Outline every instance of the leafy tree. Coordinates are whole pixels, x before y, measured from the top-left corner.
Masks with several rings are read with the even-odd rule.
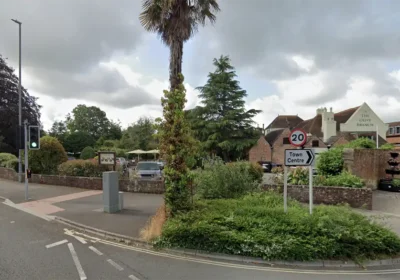
[[[18,78],[14,73],[14,69],[8,66],[4,58],[0,54],[0,115],[2,116],[0,119],[0,135],[2,138],[2,143],[0,147],[0,152],[6,152],[16,154],[18,153],[16,145],[17,141],[17,134],[19,114]],[[30,96],[27,90],[23,87],[21,88],[22,110],[22,120],[27,120],[31,124],[40,125],[40,110],[41,106],[37,104],[37,98]]]
[[[158,143],[154,137],[155,131],[154,121],[152,119],[145,117],[141,117],[138,121],[126,129],[124,140],[130,144],[132,149],[139,149],[146,150],[157,149]]]
[[[148,31],[158,33],[163,43],[167,45],[170,49],[170,62],[169,66],[170,74],[170,84],[172,92],[178,87],[181,82],[179,76],[182,72],[183,44],[190,39],[197,30],[200,24],[204,26],[207,20],[214,24],[216,17],[214,13],[219,12],[219,6],[216,0],[171,0],[167,1],[159,0],[143,0],[143,10],[139,18],[144,28]]]
[[[81,153],[80,158],[81,159],[85,160],[94,158],[96,155],[95,151],[92,147],[88,146],[83,149]]]
[[[122,130],[120,122],[115,122],[111,120],[109,123],[108,131],[107,132],[105,136],[106,139],[114,140],[119,139],[122,137]]]
[[[166,166],[164,170],[164,174],[166,190],[165,197],[166,204],[169,214],[173,215],[181,211],[187,210],[190,206],[189,197],[189,186],[191,181],[185,159],[193,153],[192,146],[192,138],[190,135],[190,129],[185,120],[183,109],[186,101],[185,97],[186,91],[183,85],[183,76],[181,76],[181,85],[173,92],[165,90],[162,102],[164,119],[160,125],[160,130],[159,134],[160,140],[160,149],[161,155],[166,162]]]
[[[65,138],[68,134],[68,129],[66,123],[62,121],[54,121],[54,122],[50,130],[49,131],[49,135],[56,138],[62,143],[64,143]]]
[[[76,154],[80,153],[84,148],[88,146],[92,146],[95,144],[95,140],[93,138],[89,133],[81,131],[77,131],[70,134],[66,136],[64,143],[65,150],[68,152]]]
[[[84,132],[89,134],[92,138],[96,140],[102,136],[108,136],[110,131],[111,123],[106,116],[106,113],[99,108],[94,106],[89,107],[85,105],[80,104],[72,110],[72,115],[70,114],[67,115],[67,125],[68,129],[72,132]]]
[[[190,119],[197,136],[204,144],[205,149],[212,151],[227,161],[243,156],[243,153],[254,144],[259,134],[253,126],[253,122],[252,118],[261,111],[253,109],[246,111],[244,99],[247,95],[246,91],[240,88],[239,83],[235,78],[236,74],[228,56],[222,56],[218,59],[214,59],[214,65],[216,69],[213,73],[209,73],[207,83],[203,86],[198,88],[201,94],[199,95],[202,99],[202,107],[198,107],[193,110],[186,113],[187,117]]]
[[[63,147],[60,142],[56,138],[49,136],[45,136],[40,138],[40,144],[41,146],[39,150],[30,150],[28,155],[29,161],[29,166],[33,173],[48,174],[57,174],[58,165],[68,160],[67,155]]]

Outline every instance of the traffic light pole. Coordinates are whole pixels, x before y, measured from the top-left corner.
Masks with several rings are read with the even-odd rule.
[[[25,165],[25,200],[27,200],[29,199],[28,186],[29,181],[28,176],[28,172],[29,168],[28,163],[28,122],[26,119],[24,123],[25,125],[25,139],[24,143],[25,147],[24,147]]]

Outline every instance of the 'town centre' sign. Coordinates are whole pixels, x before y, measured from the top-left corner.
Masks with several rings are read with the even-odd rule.
[[[285,165],[288,166],[307,166],[312,165],[312,164],[314,160],[314,154],[312,150],[310,149],[301,149],[303,150],[297,149],[286,149],[285,152]]]

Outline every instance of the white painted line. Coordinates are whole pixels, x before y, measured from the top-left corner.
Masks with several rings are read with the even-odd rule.
[[[133,275],[130,275],[127,277],[133,280],[140,280],[138,278]]]
[[[94,247],[93,246],[89,246],[90,251],[91,250],[100,256],[104,254],[98,250]]]
[[[74,248],[72,243],[68,243],[68,247],[69,249],[74,262],[81,280],[87,280],[87,278],[81,264],[79,260],[76,252]]]
[[[15,221],[10,221],[10,223],[15,223]]]
[[[72,236],[83,244],[87,244],[87,243],[84,238],[77,236]]]
[[[69,241],[65,239],[45,246],[47,249],[57,246],[64,244],[68,242]]]
[[[124,267],[122,267],[118,264],[113,261],[114,260],[108,259],[107,258],[107,262],[108,262],[118,270],[121,271],[125,270],[122,268]]]
[[[12,207],[19,210],[30,214],[43,219],[47,221],[51,221],[52,219],[53,218],[46,216],[48,215],[43,215],[35,212],[22,206],[18,205],[14,203],[9,200],[6,200],[6,201],[2,203],[8,206]]]

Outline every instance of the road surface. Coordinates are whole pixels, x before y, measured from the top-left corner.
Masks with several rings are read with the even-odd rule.
[[[252,280],[264,280],[268,279],[277,280],[312,280],[316,279],[329,280],[349,279],[356,280],[400,279],[400,273],[388,272],[374,275],[368,274],[342,274],[338,271],[333,273],[327,274],[321,271],[314,271],[310,272],[300,271],[295,272],[286,270],[273,271],[269,268],[257,267],[248,267],[239,265],[197,260],[189,260],[179,257],[165,256],[159,253],[145,252],[141,249],[135,249],[127,246],[115,244],[99,240],[95,242],[90,238],[75,234],[62,224],[45,220],[5,205],[0,202],[0,279],[15,280],[27,279],[54,280],[70,280],[99,279],[116,280],[122,279],[129,280],[203,280],[207,279]]]

